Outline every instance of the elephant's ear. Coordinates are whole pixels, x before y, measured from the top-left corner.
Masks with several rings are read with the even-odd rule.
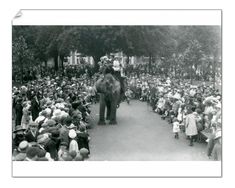
[[[120,93],[120,87],[121,89],[120,84],[120,82],[116,81],[115,80],[114,85],[112,88],[112,93],[118,93],[116,92]]]
[[[104,92],[105,88],[104,89],[103,79],[101,78],[97,80],[95,84],[95,90],[99,93],[100,93]]]

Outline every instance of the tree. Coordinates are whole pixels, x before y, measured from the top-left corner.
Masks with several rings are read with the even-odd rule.
[[[24,65],[25,66],[30,64],[30,63],[33,59],[33,55],[32,51],[28,48],[27,44],[23,36],[19,36],[19,38],[14,38],[12,44],[12,58],[13,64],[14,64],[20,67],[21,71],[21,81],[23,82]]]
[[[37,46],[39,50],[39,52],[38,54],[40,58],[46,62],[48,60],[46,59],[52,58],[54,59],[54,63],[55,71],[58,71],[59,67],[58,61],[58,57],[60,57],[63,62],[64,57],[69,54],[69,49],[67,49],[66,50],[67,46],[61,44],[62,38],[66,36],[65,35],[67,27],[65,26],[40,26],[38,29],[38,35],[36,41]]]
[[[192,67],[196,70],[204,63],[208,63],[208,61],[201,61],[200,57],[213,57],[214,61],[213,66],[218,68],[221,55],[221,31],[220,27],[214,26],[13,26],[13,41],[21,36],[23,36],[28,49],[33,53],[34,62],[40,61],[45,63],[50,58],[54,58],[55,64],[55,70],[59,69],[58,61],[58,56],[62,63],[65,57],[69,55],[71,51],[77,51],[84,56],[92,56],[95,62],[96,71],[98,68],[98,62],[100,61],[100,57],[115,52],[123,52],[127,57],[132,56],[144,56],[149,58],[148,69],[151,71],[152,64],[155,63],[155,59],[160,59],[164,57],[163,61],[165,69],[169,71],[174,70],[181,73],[180,69],[189,72],[189,66],[192,62]],[[195,71],[190,69],[191,70],[193,75]],[[61,65],[63,70],[63,63]]]
[[[197,40],[193,40],[188,43],[188,47],[186,49],[184,53],[184,61],[187,68],[186,70],[187,72],[187,69],[190,74],[190,79],[192,83],[193,76],[195,79],[196,71],[198,70],[198,66],[202,64],[201,63],[203,58],[203,52],[201,48],[202,48],[200,44]]]

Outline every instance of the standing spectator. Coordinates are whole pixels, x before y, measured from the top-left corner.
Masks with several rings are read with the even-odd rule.
[[[18,125],[13,132],[15,134],[14,137],[12,144],[13,144],[13,150],[17,149],[20,143],[25,140],[25,135],[24,133],[26,129],[23,128],[19,125]]]
[[[30,104],[28,102],[24,102],[23,105],[23,114],[21,122],[21,126],[26,129],[28,129],[29,124],[32,120],[32,118],[30,110]]]
[[[12,106],[12,119],[15,119],[16,115],[15,113],[15,109],[17,102],[18,97],[19,99],[19,90],[18,92],[16,87],[13,87],[13,91]]]
[[[193,146],[193,136],[197,135],[198,134],[195,115],[193,112],[196,110],[194,109],[196,108],[192,107],[188,109],[188,115],[186,117],[186,125],[185,123],[186,131],[186,135],[189,136],[190,140],[190,144],[188,145]]]
[[[32,120],[35,121],[35,120],[38,116],[40,111],[40,105],[38,100],[37,95],[34,95],[32,100],[31,103],[32,116]]]
[[[23,114],[23,113],[22,98],[18,98],[16,101],[15,110],[16,119],[15,120],[15,126],[20,125],[21,125],[21,122]]]

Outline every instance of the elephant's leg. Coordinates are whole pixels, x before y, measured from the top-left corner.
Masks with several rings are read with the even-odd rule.
[[[111,103],[111,109],[110,116],[110,120],[109,124],[117,124],[116,117],[117,106],[118,102],[118,98],[116,97],[117,98],[114,97],[112,102]]]
[[[105,125],[106,124],[105,121],[105,117],[104,116],[105,112],[105,108],[106,104],[104,99],[104,95],[102,94],[100,94],[100,109],[99,120],[98,125]]]
[[[111,102],[110,101],[106,101],[106,105],[107,109],[106,114],[106,120],[110,120],[111,106]]]

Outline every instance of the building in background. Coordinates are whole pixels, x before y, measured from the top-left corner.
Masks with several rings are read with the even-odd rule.
[[[71,55],[66,58],[66,62],[64,62],[64,64],[69,66],[70,65],[77,65],[85,63],[92,64],[94,64],[94,61],[92,57],[90,56],[82,56],[82,54],[77,52],[78,51],[71,51],[70,54]]]

